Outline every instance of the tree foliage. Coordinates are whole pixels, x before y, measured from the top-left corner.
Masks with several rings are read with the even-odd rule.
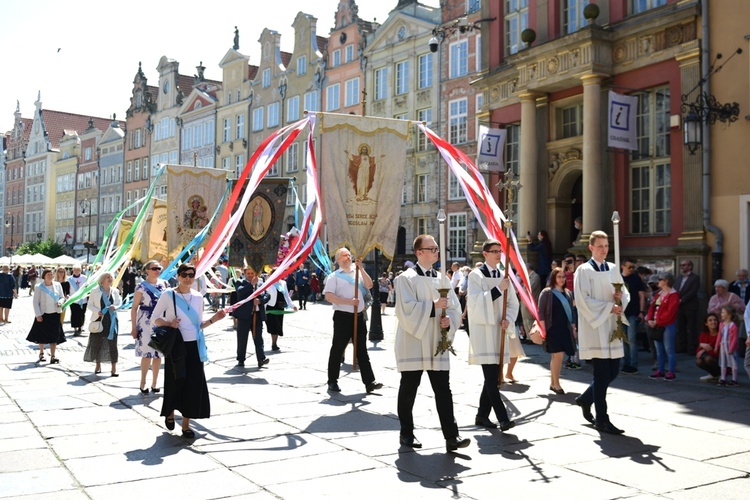
[[[16,255],[35,254],[39,253],[48,257],[53,258],[63,255],[64,249],[62,245],[50,239],[46,240],[47,241],[25,242],[19,246],[16,251]]]

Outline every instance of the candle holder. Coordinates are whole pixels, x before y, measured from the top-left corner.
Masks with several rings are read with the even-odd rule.
[[[612,333],[610,337],[610,342],[612,342],[619,339],[629,344],[627,336],[624,332],[622,328],[622,320],[621,315],[617,315],[616,329]],[[616,293],[620,292],[625,283],[620,282],[616,282],[612,284]],[[615,302],[617,306],[621,306],[622,302],[620,298],[616,298]]]
[[[437,346],[434,356],[437,356],[443,354],[447,351],[455,355],[457,355],[452,346],[452,342],[448,341],[447,335],[450,328],[445,328],[441,327],[441,338]],[[441,298],[446,298],[451,288],[437,288]],[[441,321],[446,315],[446,309],[443,309],[440,315]]]

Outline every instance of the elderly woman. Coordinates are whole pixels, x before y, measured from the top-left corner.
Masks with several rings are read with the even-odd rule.
[[[13,299],[18,297],[16,281],[11,273],[8,265],[2,265],[2,273],[0,273],[0,323],[9,323],[9,312],[12,306]]]
[[[654,336],[653,340],[656,348],[658,368],[649,377],[653,379],[663,378],[668,381],[672,381],[676,378],[675,374],[676,368],[676,358],[675,343],[677,314],[680,301],[678,292],[673,288],[674,282],[674,276],[670,273],[661,273],[658,278],[658,295],[654,296],[646,317],[649,327],[654,331],[662,333]],[[665,374],[665,361],[667,365],[667,370]]]
[[[76,337],[82,335],[82,328],[87,307],[88,297],[84,297],[74,303],[70,304],[70,311],[71,315],[70,320],[70,324],[74,331],[73,336]],[[86,276],[82,274],[82,269],[80,265],[75,265],[72,270],[72,275],[68,278],[71,293],[75,294],[79,289],[83,287],[86,281]]]
[[[54,281],[60,283],[63,291],[63,298],[67,301],[70,295],[70,284],[67,280],[67,273],[64,267],[59,267],[55,270]],[[65,316],[65,310],[63,310],[61,314],[61,324],[64,324]]]
[[[720,279],[715,282],[714,286],[716,293],[710,298],[708,306],[708,313],[713,313],[720,317],[722,308],[727,305],[732,307],[737,314],[742,315],[745,310],[745,305],[742,299],[734,293],[728,291],[729,284],[725,279]]]
[[[26,340],[39,344],[39,363],[46,361],[44,354],[44,344],[50,344],[51,359],[50,364],[59,363],[59,359],[55,357],[56,346],[66,341],[60,320],[62,310],[60,306],[64,303],[63,290],[59,283],[53,281],[53,273],[51,269],[45,269],[42,273],[43,283],[39,285],[38,290],[34,295],[33,304],[35,315],[35,321]]]
[[[140,358],[141,373],[140,390],[142,394],[148,394],[149,390],[146,386],[146,377],[150,367],[152,374],[151,393],[159,392],[157,385],[158,376],[161,363],[161,357],[160,353],[148,345],[153,328],[152,319],[152,312],[162,294],[168,287],[167,282],[158,278],[163,269],[157,260],[150,260],[143,266],[146,273],[146,279],[140,282],[135,288],[133,302],[131,310],[131,320],[132,324],[131,335],[135,341],[135,355]]]
[[[117,346],[118,324],[116,310],[121,304],[121,298],[118,289],[112,286],[114,279],[112,273],[105,272],[98,279],[98,286],[90,292],[88,306],[92,314],[92,323],[101,322],[101,327],[97,333],[90,333],[88,344],[84,356],[84,362],[96,362],[95,374],[101,373],[101,362],[111,362],[111,377],[120,376],[116,371],[116,365],[119,356]]]
[[[187,263],[181,265],[177,271],[179,285],[161,295],[152,313],[155,326],[179,328],[180,332],[172,351],[183,351],[184,357],[166,355],[165,370],[164,396],[161,416],[165,416],[165,426],[172,431],[175,426],[174,411],[178,410],[182,416],[182,436],[186,438],[195,438],[195,433],[189,426],[190,418],[210,418],[210,402],[203,364],[208,360],[204,335],[202,329],[225,317],[225,312],[222,308],[208,320],[203,322],[203,306],[202,295],[192,287],[197,276],[195,266]]]

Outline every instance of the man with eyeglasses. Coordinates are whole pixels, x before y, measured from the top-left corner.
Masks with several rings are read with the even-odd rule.
[[[470,273],[468,280],[467,303],[471,334],[470,339],[469,364],[481,365],[484,380],[474,424],[491,429],[499,427],[488,418],[492,409],[503,432],[510,429],[516,425],[509,417],[498,388],[500,369],[499,365],[501,337],[505,333],[503,364],[510,363],[510,344],[509,333],[513,331],[520,307],[515,291],[510,284],[509,278],[498,268],[501,258],[501,243],[494,239],[487,239],[483,245],[484,264]],[[507,309],[503,317],[503,295],[507,295]]]
[[[621,371],[626,374],[634,374],[638,372],[638,350],[637,329],[638,323],[643,321],[646,310],[646,298],[647,292],[646,285],[636,272],[636,263],[632,258],[625,257],[622,262],[621,267],[621,273],[626,286],[631,296],[631,300],[625,310],[624,314],[628,321],[627,330],[628,342],[624,344],[624,350],[623,365]]]
[[[436,355],[436,349],[441,339],[441,328],[448,328],[448,340],[452,341],[461,320],[461,310],[454,290],[449,290],[447,297],[440,298],[437,288],[450,288],[447,280],[443,285],[440,274],[432,268],[439,258],[437,243],[432,236],[424,234],[414,239],[413,248],[417,258],[417,264],[403,273],[396,282],[396,316],[398,320],[395,343],[395,351],[398,370],[401,374],[397,405],[400,424],[400,444],[405,447],[422,448],[421,444],[414,435],[413,408],[423,372],[427,372],[435,397],[436,406],[447,451],[453,451],[470,445],[470,439],[460,437],[454,416],[452,396],[449,379],[449,351]],[[443,309],[447,315],[441,318]]]
[[[692,272],[693,268],[693,263],[689,260],[683,260],[680,264],[680,272],[675,280],[674,287],[679,293],[680,301],[678,309],[677,322],[677,328],[675,342],[675,349],[677,353],[686,352],[694,353],[697,351],[698,335],[697,328],[698,294],[700,287],[700,280],[698,276]]]

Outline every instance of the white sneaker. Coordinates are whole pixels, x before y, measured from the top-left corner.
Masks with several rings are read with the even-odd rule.
[[[714,382],[718,379],[717,378],[709,374],[701,377],[700,376],[700,381],[705,382]]]

